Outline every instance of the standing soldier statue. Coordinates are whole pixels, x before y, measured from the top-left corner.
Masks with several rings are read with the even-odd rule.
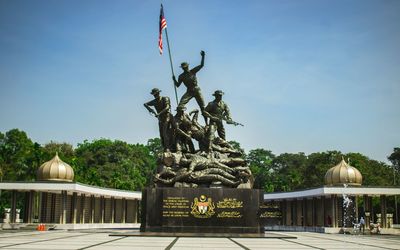
[[[218,133],[218,135],[221,139],[226,140],[225,131],[223,124],[223,120],[230,124],[240,125],[232,121],[230,112],[228,107],[226,103],[222,101],[222,97],[224,93],[220,90],[216,90],[213,95],[215,97],[214,101],[208,103],[207,107],[205,109],[204,115],[208,118],[210,119],[210,126],[215,127],[211,129],[213,135],[216,129]]]
[[[171,110],[170,101],[169,97],[163,97],[159,95],[161,91],[157,88],[153,88],[151,92],[155,99],[143,104],[147,110],[156,117],[158,118],[159,122],[159,129],[161,142],[163,147],[164,151],[171,151],[172,132],[171,125],[172,115],[170,111]],[[155,110],[152,109],[151,106],[154,106]]]
[[[178,81],[173,75],[173,80],[176,87],[178,87],[181,85],[182,81],[187,88],[187,90],[182,97],[178,105],[180,107],[184,107],[194,96],[202,112],[204,111],[205,103],[201,91],[200,87],[198,85],[196,74],[204,65],[205,51],[200,51],[201,57],[201,63],[197,66],[190,70],[189,68],[189,64],[186,62],[181,63],[181,67],[184,72],[178,76]]]

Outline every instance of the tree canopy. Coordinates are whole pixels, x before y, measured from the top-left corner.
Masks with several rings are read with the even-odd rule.
[[[52,158],[57,151],[61,159],[73,167],[75,174],[75,181],[97,186],[130,190],[140,190],[151,182],[156,165],[157,155],[162,152],[160,138],[149,139],[146,145],[138,144],[130,144],[124,141],[105,139],[90,141],[85,140],[74,148],[71,144],[51,141],[43,145],[32,141],[25,132],[17,129],[13,129],[0,134],[0,180],[7,181],[35,181],[36,172],[40,165]],[[363,185],[378,186],[388,186],[393,185],[393,173],[399,176],[400,166],[400,148],[396,147],[388,157],[391,165],[371,159],[359,153],[350,153],[344,154],[339,151],[316,152],[308,155],[304,153],[284,153],[277,155],[273,154],[270,150],[261,148],[251,150],[246,153],[236,141],[228,142],[235,148],[243,151],[255,178],[254,187],[270,192],[281,191],[289,191],[320,186],[324,185],[324,176],[327,170],[339,163],[342,157],[350,160],[350,164],[360,170],[363,176]]]

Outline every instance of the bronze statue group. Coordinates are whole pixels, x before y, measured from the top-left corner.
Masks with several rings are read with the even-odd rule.
[[[253,183],[253,178],[250,170],[241,152],[233,148],[227,141],[223,122],[235,125],[243,125],[232,120],[228,105],[221,100],[224,93],[220,90],[216,90],[213,95],[215,99],[206,106],[198,84],[196,74],[204,65],[205,52],[201,50],[201,64],[189,70],[189,64],[184,61],[181,65],[183,72],[179,75],[178,80],[173,76],[174,83],[177,88],[183,83],[187,89],[177,107],[175,116],[171,112],[171,106],[169,97],[160,95],[161,91],[157,88],[152,89],[151,93],[155,98],[144,104],[147,110],[158,119],[160,136],[163,152],[158,158],[158,166],[157,173],[154,177],[155,186],[194,187],[218,187],[251,188]],[[195,109],[187,114],[185,105],[194,97],[204,119],[204,125],[200,124],[198,120],[199,110]],[[194,145],[193,140],[198,142],[198,150]]]

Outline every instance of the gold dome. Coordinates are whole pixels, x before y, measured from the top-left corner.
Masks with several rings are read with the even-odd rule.
[[[337,165],[331,168],[326,172],[325,177],[325,185],[332,186],[336,186],[346,184],[348,185],[359,186],[362,184],[362,176],[360,172],[355,168],[347,164],[343,158],[342,161]]]
[[[44,181],[63,181],[72,182],[74,177],[74,172],[71,166],[61,160],[58,156],[58,154],[56,154],[54,158],[47,162],[41,165],[37,172],[37,180]]]

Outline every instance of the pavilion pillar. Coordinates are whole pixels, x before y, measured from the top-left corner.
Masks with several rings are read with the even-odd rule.
[[[95,211],[95,196],[93,195],[91,195],[90,199],[90,203],[89,222],[93,224],[94,223]]]
[[[67,191],[63,190],[61,193],[61,209],[60,224],[66,224],[67,216]]]
[[[363,198],[364,213],[365,217],[366,226],[369,226],[372,221],[373,223],[372,215],[373,217],[373,214],[371,210],[371,197],[367,196],[369,195],[364,195]]]
[[[30,192],[29,190],[28,203],[27,219],[26,222],[28,223],[32,223],[33,219],[34,203],[35,191],[31,190]]]
[[[37,195],[37,199],[35,199],[35,205],[36,217],[36,221],[34,222],[39,223],[41,222],[42,211],[41,210],[42,205],[41,207],[42,201],[42,192],[39,191]]]
[[[316,197],[313,197],[311,201],[312,207],[312,226],[315,227],[317,223],[316,215],[315,210],[316,212],[316,206],[318,203],[316,201]]]
[[[56,209],[56,195],[57,194],[53,193],[51,195],[51,201],[50,218],[50,222],[52,223],[56,223],[56,217],[55,219]]]
[[[320,213],[322,218],[321,222],[321,226],[324,227],[326,226],[326,222],[325,224],[326,218],[325,220],[326,216],[325,200],[325,196],[321,196],[321,208],[322,212]]]
[[[115,222],[115,201],[114,197],[109,198],[111,199],[111,209],[110,222],[113,223]]]
[[[138,200],[133,200],[133,211],[134,209],[133,213],[134,211],[133,219],[133,223],[137,223],[138,215]]]
[[[308,199],[304,198],[302,200],[302,225],[303,227],[307,226],[307,200]]]
[[[29,192],[25,192],[24,195],[24,207],[23,222],[26,223],[27,223],[28,216],[29,204]]]
[[[286,213],[285,220],[283,224],[284,225],[288,226],[290,225],[290,221],[292,216],[292,210],[291,205],[289,200],[284,200],[285,205],[286,209]]]
[[[77,193],[75,192],[73,192],[71,203],[71,214],[70,219],[71,217],[71,222],[72,224],[76,224],[77,218]]]
[[[120,223],[121,221],[119,216],[118,218],[118,214],[120,216],[121,213],[120,212],[121,207],[117,205],[120,204],[118,199],[115,199],[114,197],[114,223]]]
[[[359,218],[360,220],[358,209],[359,211],[358,202],[358,196],[356,195],[354,196],[354,200],[355,214],[356,220],[359,224]]]
[[[297,205],[297,226],[302,226],[303,210],[303,204],[301,199],[300,199],[296,201]]]
[[[122,210],[122,214],[121,218],[122,217],[121,219],[122,223],[126,223],[126,199],[124,198],[122,198],[122,204],[121,208]]]
[[[381,195],[380,198],[381,217],[381,226],[382,228],[386,228],[387,226],[387,222],[386,218],[387,212],[387,208],[386,197],[385,195]]]
[[[300,204],[299,203],[300,201],[296,199],[292,201],[294,211],[293,216],[294,220],[293,218],[293,226],[298,226],[299,224],[299,210],[298,212]]]
[[[287,211],[286,213],[287,209],[286,202],[285,200],[281,200],[280,202],[279,200],[281,211],[281,225],[285,225],[286,223]]]
[[[40,215],[40,219],[39,223],[46,223],[47,221],[47,216],[48,210],[47,212],[48,198],[48,193],[46,192],[42,192],[41,195],[40,205],[39,207],[41,212]]]
[[[373,223],[377,222],[376,219],[374,208],[372,204],[373,198],[375,197],[369,197],[369,204],[371,213],[371,217],[372,223]]]
[[[301,201],[296,199],[295,201],[296,205],[296,220],[294,224],[296,226],[300,226],[301,224]]]
[[[85,222],[86,205],[85,207],[86,200],[86,196],[85,194],[81,194],[80,205],[80,224],[84,224]]]
[[[296,200],[291,200],[291,207],[292,211],[291,224],[289,225],[296,226],[297,224],[297,204]]]
[[[336,222],[338,222],[337,207],[337,197],[334,193],[332,196],[331,194],[331,198],[332,214],[332,227],[338,227],[338,223]]]
[[[10,219],[10,223],[15,223],[16,221],[16,208],[17,192],[16,190],[12,190],[11,193],[11,208]]]
[[[140,223],[141,221],[140,213],[141,211],[141,200],[138,199],[137,202],[137,223]]]
[[[296,226],[302,226],[302,208],[303,208],[302,204],[302,200],[298,199],[300,200],[296,200]]]
[[[103,224],[105,220],[105,200],[104,196],[101,196],[100,199],[100,207],[101,215],[101,219],[100,223],[102,223]]]
[[[33,208],[32,210],[33,204],[33,196],[32,192],[34,191],[28,191],[30,192],[25,192],[24,207],[24,223],[32,223],[32,214]]]

